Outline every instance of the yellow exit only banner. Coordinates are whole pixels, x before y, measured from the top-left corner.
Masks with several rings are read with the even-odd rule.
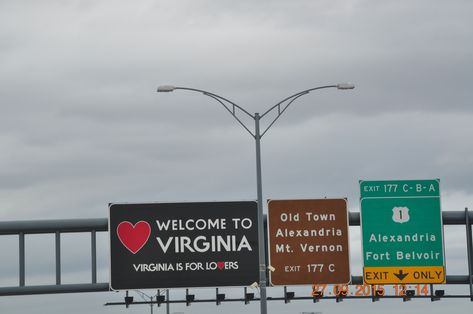
[[[410,284],[423,283],[440,284],[445,283],[445,266],[398,266],[396,267],[364,267],[363,271],[364,273],[364,284]]]

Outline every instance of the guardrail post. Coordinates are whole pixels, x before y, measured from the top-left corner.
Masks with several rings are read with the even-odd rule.
[[[60,285],[61,283],[61,278],[60,251],[60,232],[57,231],[55,234],[55,247],[56,255],[55,253],[56,267],[56,285]]]
[[[19,286],[24,288],[25,284],[25,235],[22,231],[19,234]]]
[[[470,223],[469,214],[468,208],[465,208],[465,223],[466,227],[467,249],[468,265],[469,277],[470,300],[473,301],[473,276],[472,271],[473,273],[472,266],[473,261],[472,250],[472,228]]]
[[[97,283],[97,267],[96,248],[96,230],[93,230],[91,233],[91,262],[92,274],[91,272],[92,278],[92,283]]]

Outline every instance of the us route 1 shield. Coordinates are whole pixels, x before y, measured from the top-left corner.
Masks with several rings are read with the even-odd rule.
[[[248,286],[259,280],[257,202],[244,202],[155,203],[145,204],[110,204],[109,209],[109,229],[111,249],[111,264],[110,287],[114,290],[148,289],[192,287]]]
[[[268,205],[268,222],[270,266],[270,281],[272,285],[338,284],[344,284],[349,283],[351,279],[349,265],[348,212],[346,199],[310,199],[306,200],[269,200]]]
[[[443,231],[440,201],[439,180],[406,180],[404,181],[360,181],[361,207],[361,222],[363,246],[364,276],[364,284],[405,284],[426,283],[439,284],[445,282],[445,268]]]

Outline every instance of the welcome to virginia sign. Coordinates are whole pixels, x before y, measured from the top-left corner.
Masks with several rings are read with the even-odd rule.
[[[258,280],[258,246],[257,203],[253,201],[247,202],[211,202],[181,203],[109,204],[109,223],[111,251],[111,266],[110,287],[114,290],[190,287],[247,286]]]

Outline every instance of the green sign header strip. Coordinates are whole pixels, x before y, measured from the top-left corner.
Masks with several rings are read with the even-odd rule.
[[[402,197],[440,197],[439,179],[435,180],[404,180],[368,181],[360,181],[360,191],[361,199],[366,198]]]

